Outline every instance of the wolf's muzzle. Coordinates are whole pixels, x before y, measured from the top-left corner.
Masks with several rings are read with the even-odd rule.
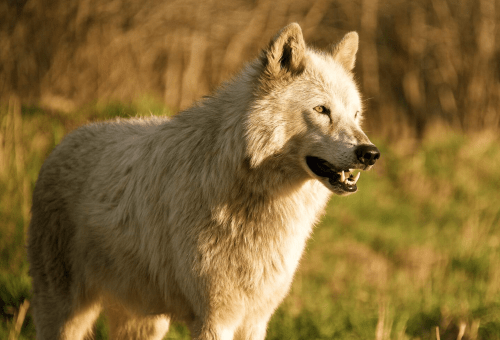
[[[375,145],[371,144],[362,144],[357,147],[355,151],[358,160],[363,164],[367,166],[370,166],[375,164],[376,160],[380,158],[380,153],[378,149]]]

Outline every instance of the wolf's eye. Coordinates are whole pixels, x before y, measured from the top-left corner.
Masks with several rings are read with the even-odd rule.
[[[329,114],[329,110],[324,106],[318,106],[314,107],[314,110],[319,113],[325,114]]]
[[[355,115],[355,119],[356,119],[359,113],[359,111],[356,111]]]

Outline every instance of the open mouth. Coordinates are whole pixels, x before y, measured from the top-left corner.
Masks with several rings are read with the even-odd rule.
[[[316,175],[323,178],[327,178],[331,186],[335,189],[345,192],[353,192],[357,191],[357,186],[356,184],[360,176],[360,171],[355,177],[352,173],[351,169],[340,170],[335,168],[332,164],[325,160],[318,157],[310,156],[306,156],[306,162],[311,171]]]

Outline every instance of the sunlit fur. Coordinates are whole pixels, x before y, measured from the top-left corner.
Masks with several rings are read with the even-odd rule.
[[[33,286],[34,316],[38,339],[82,339],[102,309],[107,313],[112,339],[162,339],[171,319],[186,321],[194,339],[264,339],[269,318],[287,293],[307,240],[334,189],[328,183],[311,172],[303,159],[307,155],[321,157],[338,167],[360,168],[353,149],[357,144],[370,143],[360,128],[361,101],[351,74],[358,42],[357,34],[351,33],[329,52],[317,52],[305,47],[300,26],[291,24],[280,31],[265,50],[235,78],[222,86],[211,96],[172,118],[133,119],[91,124],[73,131],[54,150],[43,165],[34,191],[28,250]],[[331,109],[331,117],[314,111],[319,104]]]

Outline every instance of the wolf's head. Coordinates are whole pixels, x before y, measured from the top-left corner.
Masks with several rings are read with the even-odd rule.
[[[256,167],[267,158],[278,155],[294,158],[294,162],[304,174],[320,181],[335,194],[344,195],[357,191],[356,183],[359,177],[352,174],[354,169],[369,170],[380,156],[378,149],[370,141],[360,127],[363,110],[359,92],[351,72],[354,67],[356,54],[358,47],[358,35],[354,32],[348,33],[341,41],[326,52],[319,52],[306,47],[300,26],[294,23],[282,29],[271,41],[268,47],[262,51],[259,61],[259,86],[256,103],[247,125],[247,147],[251,165]]]

